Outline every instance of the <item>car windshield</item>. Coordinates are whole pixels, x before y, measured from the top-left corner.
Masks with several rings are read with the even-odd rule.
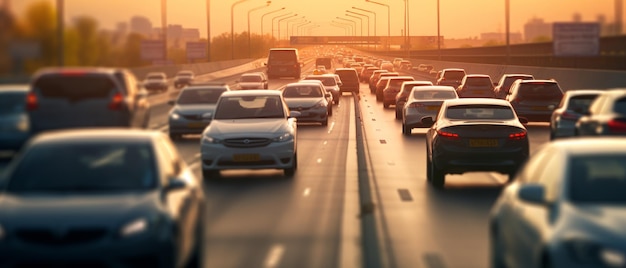
[[[220,99],[216,108],[214,119],[218,120],[239,119],[279,118],[284,118],[284,107],[279,96],[232,96],[230,97],[222,98]]]
[[[618,100],[615,103],[613,108],[614,112],[622,115],[626,115],[626,98],[622,98]]]
[[[319,86],[305,85],[299,85],[297,86],[290,86],[286,87],[283,91],[283,97],[288,98],[319,98],[323,96],[322,92]]]
[[[414,98],[417,99],[423,100],[424,98],[425,100],[432,99],[455,99],[457,98],[456,94],[452,91],[432,90],[418,90],[414,92]]]
[[[260,76],[256,75],[244,75],[246,76],[242,76],[240,80],[242,82],[261,82],[262,80],[262,78]]]
[[[115,90],[116,86],[113,80],[104,75],[90,75],[74,76],[52,75],[47,75],[40,78],[35,82],[34,89],[39,92],[42,96],[49,98],[62,98],[74,100],[78,100],[100,98],[108,98]]]
[[[453,120],[510,120],[515,118],[515,115],[513,111],[510,107],[499,105],[486,105],[474,104],[472,105],[461,105],[449,106],[446,111],[446,117]]]
[[[5,115],[21,114],[25,112],[26,93],[11,92],[12,93],[0,93],[0,116]]]
[[[571,201],[583,203],[607,203],[626,204],[626,164],[626,155],[622,154],[620,155],[596,155],[576,156],[571,158],[569,162],[569,172],[568,181]]]
[[[182,91],[178,97],[177,104],[185,105],[186,104],[215,104],[221,95],[221,94],[227,90],[223,89],[195,89],[189,88]]]
[[[108,191],[128,191],[147,190],[156,187],[158,174],[155,168],[155,159],[150,145],[146,143],[129,142],[125,143],[102,142],[55,143],[35,145],[26,151],[10,176],[6,191],[18,194],[37,192],[51,192],[74,193]]]
[[[588,109],[592,102],[596,99],[598,95],[596,94],[592,94],[594,95],[582,95],[574,96],[570,98],[568,103],[567,110],[574,111],[581,113],[588,110]]]
[[[534,99],[538,100],[551,99],[561,99],[563,94],[559,87],[556,83],[550,82],[531,82],[527,83],[522,83],[519,88],[519,95],[524,97],[526,99]]]

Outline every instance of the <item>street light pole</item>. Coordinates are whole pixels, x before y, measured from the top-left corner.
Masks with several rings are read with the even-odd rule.
[[[275,16],[277,17],[272,18],[272,42],[273,44],[275,39],[274,34],[274,20],[276,19],[283,18],[283,17],[291,15],[294,12],[289,12],[281,15]]]
[[[370,25],[369,16],[365,14],[360,13],[351,11],[350,10],[346,10],[346,12],[357,15],[361,16],[365,16],[363,17],[367,18],[367,34],[368,38],[367,42],[368,46],[368,50],[370,47],[370,38],[369,40],[370,34]]]
[[[386,4],[381,3],[370,0],[367,0],[365,1],[369,3],[381,5],[386,7],[388,12],[388,33],[387,48],[389,51],[390,47],[390,40],[391,42],[390,33],[390,6]]]
[[[441,43],[440,24],[440,0],[437,0],[437,38],[438,56],[438,60],[441,61]]]
[[[331,25],[332,26],[340,28],[343,28],[344,29],[344,33],[347,37],[349,34],[349,27],[345,25],[340,24],[335,22],[332,22]]]
[[[289,24],[293,22],[299,22],[297,23],[303,22],[301,21],[305,19],[305,16],[300,17],[302,18],[293,18],[286,20],[286,27],[285,34],[286,38],[284,38],[288,41],[290,40],[289,33]],[[279,37],[280,39],[280,36]]]
[[[264,35],[263,27],[264,17],[267,15],[275,13],[281,11],[285,9],[285,7],[282,7],[282,8],[272,11],[269,12],[262,15],[261,18],[261,36],[265,36]]]
[[[356,36],[355,31],[352,24],[344,23],[346,22],[341,22],[333,20],[332,22],[337,24],[342,25],[348,28],[349,30],[349,34],[347,35]]]
[[[251,48],[251,37],[250,22],[250,18],[251,12],[267,7],[271,4],[271,1],[267,1],[265,5],[257,7],[254,8],[249,10],[247,14],[247,25],[248,51],[248,57],[251,58],[251,53],[252,55]]]
[[[231,47],[231,59],[235,59],[234,50],[234,8],[235,6],[249,0],[239,0],[231,5]]]
[[[353,28],[353,36],[356,36],[356,29],[357,29],[356,25],[356,21],[340,17],[335,17],[338,19],[346,21],[352,23],[351,25]],[[355,25],[352,25],[353,24]]]
[[[57,0],[56,4],[57,6],[57,38],[59,43],[57,52],[58,54],[58,65],[61,67],[65,66],[64,65],[64,11],[64,0]]]
[[[280,46],[281,35],[280,33],[281,23],[281,22],[286,19],[292,18],[298,16],[298,14],[294,14],[291,16],[289,16],[279,19],[277,23],[278,29],[277,34],[278,32],[278,37],[277,41],[278,40]]]
[[[211,30],[210,21],[210,0],[206,0],[206,6],[207,26],[207,62],[210,62],[211,60],[211,33],[210,28]]]
[[[345,16],[346,16],[358,19],[359,20],[360,30],[360,35],[362,38],[363,34],[363,25],[362,18],[360,17],[349,14],[345,14]]]
[[[292,28],[292,34],[290,35],[295,36],[296,34],[294,32],[294,31],[298,33],[299,34],[300,27],[301,27],[308,24],[313,23],[310,21],[306,21],[302,22],[298,24],[294,24]]]
[[[506,42],[506,64],[508,65],[510,62],[510,53],[511,55],[510,46],[510,0],[505,0],[505,12]]]

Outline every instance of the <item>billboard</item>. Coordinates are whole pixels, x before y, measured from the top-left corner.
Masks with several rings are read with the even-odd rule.
[[[157,60],[164,60],[165,56],[165,46],[163,40],[143,40],[141,43],[141,58],[144,60],[156,61]]]
[[[205,42],[187,42],[186,45],[186,51],[187,59],[191,60],[196,59],[206,59],[207,57],[207,43]]]
[[[600,26],[598,23],[582,23],[561,22],[553,24],[553,56],[595,56],[599,55],[599,48]]]

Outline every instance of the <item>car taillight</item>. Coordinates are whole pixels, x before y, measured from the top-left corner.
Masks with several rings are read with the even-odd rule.
[[[437,132],[439,136],[441,136],[445,138],[452,139],[459,139],[459,135],[456,133],[449,132],[441,130],[438,130]]]
[[[607,122],[607,127],[612,131],[622,132],[626,132],[626,122],[613,119]]]
[[[561,116],[562,119],[573,120],[578,120],[580,117],[581,116],[575,113],[566,111],[562,113]]]
[[[26,109],[30,111],[32,111],[38,109],[38,100],[37,95],[33,92],[29,92],[26,97]]]
[[[119,92],[115,94],[112,99],[108,106],[109,109],[112,110],[120,110],[122,107],[124,99],[121,93],[119,93]]]
[[[518,132],[509,134],[509,140],[522,140],[526,138],[527,134],[527,132],[525,131],[520,131],[522,132]]]

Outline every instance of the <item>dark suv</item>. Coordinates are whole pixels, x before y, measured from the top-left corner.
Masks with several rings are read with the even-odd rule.
[[[553,112],[560,103],[563,96],[563,92],[556,81],[552,80],[516,80],[511,86],[509,92],[506,97],[506,100],[510,102],[519,117],[524,117],[530,121],[550,122],[550,119]]]
[[[145,90],[138,88],[138,83],[133,74],[126,69],[110,68],[49,68],[38,71],[33,77],[26,100],[26,107],[33,133],[54,129],[100,127],[125,127],[148,128],[150,107]]]
[[[461,84],[461,80],[465,77],[466,73],[464,69],[456,68],[448,68],[443,70],[442,69],[441,74],[436,83],[438,85],[452,86],[452,87],[456,88]]]
[[[346,92],[350,92],[359,93],[360,84],[359,82],[359,78],[357,72],[354,68],[338,68],[335,70],[335,74],[336,74],[340,77],[342,84],[340,87],[340,91],[341,93]]]

